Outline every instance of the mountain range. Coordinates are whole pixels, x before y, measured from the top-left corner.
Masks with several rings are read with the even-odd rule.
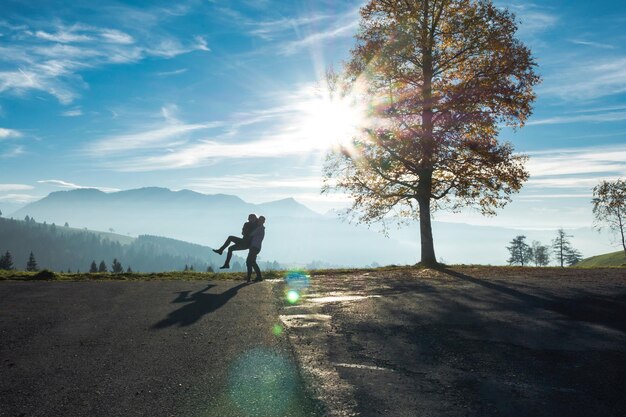
[[[129,236],[150,235],[163,236],[216,248],[220,246],[228,235],[240,236],[241,228],[250,213],[266,216],[266,237],[260,259],[273,260],[289,265],[303,265],[316,261],[329,266],[355,266],[399,264],[413,264],[419,260],[419,229],[415,221],[389,232],[389,238],[366,226],[352,224],[344,221],[336,215],[322,215],[291,198],[260,204],[249,203],[236,196],[224,194],[209,195],[187,190],[173,191],[166,188],[150,187],[109,193],[93,189],[80,189],[54,192],[42,199],[27,205],[10,215],[15,218],[32,217],[39,221],[63,225],[67,222],[74,227],[115,232]],[[505,264],[508,256],[507,245],[518,234],[528,235],[528,243],[536,239],[547,245],[554,236],[554,230],[521,230],[456,223],[433,222],[436,252],[440,260],[449,263]],[[602,238],[589,227],[570,231],[574,245],[586,256],[612,251],[606,238]]]

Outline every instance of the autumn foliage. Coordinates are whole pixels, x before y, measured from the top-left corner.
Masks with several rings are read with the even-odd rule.
[[[531,105],[535,98],[533,88],[539,81],[530,50],[514,37],[517,29],[514,14],[494,6],[491,1],[445,0],[426,1],[372,0],[361,9],[360,27],[351,57],[340,73],[332,73],[326,78],[339,95],[353,94],[369,103],[370,113],[361,135],[353,138],[351,145],[329,155],[325,167],[325,192],[336,190],[345,192],[353,198],[352,213],[367,224],[393,216],[420,218],[421,260],[423,264],[436,264],[431,225],[431,212],[440,209],[456,210],[468,206],[478,208],[482,213],[491,215],[510,200],[510,195],[521,188],[528,175],[524,168],[525,156],[515,154],[511,144],[497,141],[501,126],[521,127],[532,112]]]

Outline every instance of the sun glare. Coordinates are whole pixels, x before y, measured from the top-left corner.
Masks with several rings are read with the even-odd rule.
[[[304,136],[309,140],[318,145],[320,149],[325,150],[336,148],[351,148],[352,139],[359,134],[364,127],[367,120],[366,107],[359,103],[355,96],[349,95],[342,97],[334,97],[330,94],[324,94],[308,101],[303,106],[303,116],[302,127]]]

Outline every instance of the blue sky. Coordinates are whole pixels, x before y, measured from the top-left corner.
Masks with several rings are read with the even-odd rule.
[[[358,23],[359,1],[323,0],[297,1],[243,0],[236,1],[126,2],[10,1],[0,3],[0,208],[5,214],[52,191],[82,187],[95,187],[107,191],[153,186],[238,195],[251,203],[293,197],[319,212],[346,205],[345,196],[319,196],[321,164],[330,142],[319,135],[319,101],[315,88],[326,68],[347,59]],[[497,5],[510,8],[520,19],[519,37],[533,49],[542,79],[533,117],[519,132],[503,131],[500,139],[512,141],[518,151],[529,154],[531,178],[514,202],[493,219],[469,212],[455,214],[437,213],[437,220],[529,228],[581,227],[591,225],[591,189],[598,181],[626,175],[626,36],[626,4],[622,1],[551,1],[521,2],[497,1]]]

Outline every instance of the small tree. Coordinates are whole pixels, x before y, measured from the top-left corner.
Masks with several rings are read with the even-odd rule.
[[[185,264],[184,270],[185,272],[189,271],[189,268],[187,264]]]
[[[114,259],[112,263],[112,273],[118,274],[123,272],[123,268],[120,262],[115,258]]]
[[[566,264],[570,265],[570,266],[582,259],[581,253],[572,247],[569,238],[573,237],[572,235],[568,235],[563,229],[558,229],[557,233],[557,237],[552,241],[552,247],[556,262],[562,267]],[[579,259],[578,260],[574,262],[575,259]]]
[[[26,267],[26,270],[34,272],[34,271],[38,271],[38,266],[36,260],[32,251],[31,250],[29,257]]]
[[[133,273],[133,272],[130,266],[128,266],[126,273]]]
[[[550,259],[549,251],[549,247],[543,245],[538,241],[533,241],[531,249],[532,253],[532,259],[536,266],[548,266]]]
[[[104,261],[102,260],[98,268],[98,272],[104,272],[104,273],[108,272],[107,266],[106,265]]]
[[[603,181],[593,189],[593,197],[592,202],[596,228],[601,229],[603,226],[609,228],[611,232],[615,234],[620,238],[622,247],[626,255],[626,240],[625,236],[626,226],[626,181],[619,179],[614,182],[607,181]]]
[[[511,256],[508,260],[508,264],[518,264],[523,266],[529,263],[532,258],[532,251],[529,245],[525,243],[526,236],[520,235],[512,240],[507,248],[509,251]]]
[[[90,266],[89,271],[91,273],[96,273],[98,272],[98,268],[96,264],[95,260],[93,260]]]
[[[12,256],[10,252],[7,250],[5,254],[0,257],[0,269],[5,270],[12,270],[14,269]]]
[[[207,268],[207,272],[213,273],[214,271],[214,267],[211,265],[210,264]]]
[[[69,223],[67,222],[65,222],[64,227],[69,228]]]
[[[571,249],[566,253],[565,257],[565,261],[568,266],[572,266],[576,264],[582,260],[583,259],[581,253],[577,250],[573,248],[569,248]]]

